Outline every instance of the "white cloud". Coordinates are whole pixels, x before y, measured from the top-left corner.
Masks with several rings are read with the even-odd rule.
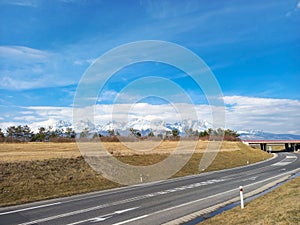
[[[66,119],[70,119],[72,116],[72,108],[70,107],[61,107],[43,106],[34,106],[32,107],[26,107],[26,109],[33,111],[38,117],[47,118],[62,119],[62,120]]]
[[[7,4],[19,6],[26,7],[37,7],[39,2],[37,1],[39,0],[2,0],[0,3],[1,4]]]
[[[300,108],[300,101],[295,100],[283,99],[259,98],[239,96],[225,96],[224,99],[226,106],[226,127],[237,130],[244,129],[262,130],[267,132],[280,133],[300,133],[300,120],[299,116]],[[95,108],[95,122],[100,123],[104,123],[112,119],[111,116],[113,113],[113,119],[127,120],[133,118],[139,118],[160,119],[170,122],[174,122],[180,120],[180,116],[175,107],[186,109],[188,105],[176,103],[173,105],[168,104],[160,105],[155,105],[144,103],[137,103],[133,105],[128,104],[108,105],[97,105]],[[197,113],[199,119],[212,122],[212,113],[210,105],[195,105],[194,107]],[[189,117],[188,110],[186,110],[186,114],[182,117]]]
[[[51,87],[69,85],[77,83],[81,75],[85,70],[78,67],[84,68],[84,66],[74,65],[73,57],[67,56],[67,54],[61,53],[55,53],[27,47],[25,46],[0,46],[0,63],[2,66],[0,72],[0,89],[17,90],[22,90],[47,87]]]
[[[287,133],[300,134],[300,101],[296,100],[284,99],[260,98],[240,96],[225,96],[224,99],[226,106],[226,127],[231,129],[240,130],[248,129],[259,130],[275,133]],[[211,107],[208,105],[192,105],[180,103],[156,105],[145,103],[138,103],[134,104],[117,104],[113,105],[109,104],[97,105],[94,107],[88,107],[82,110],[83,115],[82,118],[85,118],[84,112],[93,112],[94,118],[92,118],[96,124],[104,124],[111,120],[129,120],[133,118],[142,118],[150,120],[162,120],[168,122],[180,122],[182,118],[188,118],[191,114],[191,110],[195,109],[200,120],[205,120],[211,123],[212,121]],[[36,129],[40,126],[47,126],[52,125],[59,120],[72,121],[73,108],[69,107],[47,107],[41,106],[39,107],[27,107],[20,112],[20,116],[14,116],[21,121],[14,122],[2,120],[0,127],[5,128],[9,125],[16,125],[20,124],[22,119],[27,120],[25,122]],[[32,114],[26,113],[31,111]]]
[[[31,80],[31,82],[28,78],[28,81],[26,80],[15,78],[14,76],[6,74],[4,74],[0,79],[0,87],[3,89],[9,89],[22,90],[40,87],[45,87],[48,83],[46,77],[43,77],[37,80]],[[16,74],[15,72],[14,74]]]
[[[171,1],[141,1],[141,6],[142,4],[145,8],[146,12],[152,17],[156,19],[161,19],[177,17],[187,15],[185,14],[190,14],[199,10],[200,6],[198,2],[196,1],[180,2],[180,1],[175,4]]]
[[[76,65],[81,65],[79,66],[84,65],[90,65],[96,61],[98,59],[96,58],[90,58],[86,59],[77,59],[73,62],[75,66]]]
[[[0,72],[0,88],[7,89],[26,89],[39,86],[46,81],[47,77],[50,77],[45,72],[45,68],[49,68],[47,65],[51,57],[53,57],[51,53],[44,51],[23,46],[0,46],[0,63],[3,65]]]
[[[49,54],[48,52],[35,49],[24,46],[0,46],[0,56],[3,57],[12,58],[16,58],[29,59],[27,58],[34,59],[46,59]]]
[[[118,94],[119,93],[113,90],[104,90],[106,91],[102,91],[101,94],[97,100],[99,102],[107,101],[111,101],[111,100],[116,98]]]
[[[300,133],[300,101],[296,100],[284,99],[258,98],[251,97],[235,96],[225,96],[224,98],[225,104],[228,104],[227,111],[227,122],[228,126],[237,129],[251,129],[267,131],[275,133]]]
[[[32,111],[20,111],[19,113],[23,115],[29,115],[35,113]]]
[[[56,122],[60,120],[68,121],[72,121],[72,108],[70,107],[61,107],[41,106],[36,106],[32,107],[26,107],[22,108],[21,114],[24,114],[22,115],[13,119],[17,120],[12,125],[27,124],[30,126],[32,130],[37,131],[39,127],[47,127],[55,125]],[[0,122],[0,127],[6,127],[4,126],[3,126]],[[23,110],[25,109],[26,111]],[[29,114],[31,115],[26,115]]]
[[[295,6],[293,10],[288,11],[286,14],[287,17],[291,16],[292,14],[298,12],[300,9],[300,1],[299,1],[296,6]]]
[[[35,116],[18,116],[13,118],[14,120],[25,121],[32,123],[34,121],[39,121],[40,119]]]

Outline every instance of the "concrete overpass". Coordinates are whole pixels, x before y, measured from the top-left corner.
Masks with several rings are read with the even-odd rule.
[[[256,144],[257,146],[259,143],[261,150],[267,151],[267,145],[277,145],[284,144],[286,150],[296,151],[296,150],[300,149],[300,140],[242,140],[243,142],[244,143],[248,145],[252,145]]]

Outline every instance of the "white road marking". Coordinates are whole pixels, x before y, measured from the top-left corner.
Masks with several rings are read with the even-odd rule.
[[[286,158],[293,158],[294,159],[298,157],[294,156],[286,156]]]
[[[113,217],[111,216],[107,217],[96,217],[89,220],[89,221],[94,223],[97,222],[101,222],[106,220],[107,219]]]
[[[224,195],[225,193],[229,193],[233,191],[235,191],[239,188],[236,188],[228,191],[213,195],[209,196],[205,198],[199,199],[185,203],[175,206],[160,210],[150,214],[145,215],[128,220],[113,224],[114,225],[121,225],[127,223],[144,218],[150,216],[160,213],[172,210],[178,208],[198,202],[211,198],[216,197],[220,195]]]
[[[127,220],[113,224],[111,225],[120,225],[132,222],[138,220],[148,217],[148,215],[145,215],[141,216]]]
[[[271,165],[272,166],[284,166],[292,163],[296,161],[297,160],[297,156],[291,156],[287,155],[286,158],[276,163]],[[292,161],[289,159],[293,159]]]
[[[181,187],[167,190],[168,191],[163,191],[142,196],[138,196],[130,199],[127,199],[116,202],[110,204],[106,204],[86,209],[79,210],[67,213],[46,218],[26,223],[23,223],[23,225],[28,224],[32,224],[36,222],[43,222],[54,219],[72,215],[98,209],[111,206],[117,205],[134,201],[159,195],[159,194],[163,194],[170,193],[183,190],[185,189],[192,188],[219,182],[223,181],[225,180],[212,180],[210,181],[202,182]],[[63,202],[59,202],[51,204],[33,207],[17,210],[1,213],[0,215],[3,215],[12,213],[20,211],[24,211],[32,209],[37,208],[45,207],[58,204],[65,203]]]
[[[263,163],[274,159],[278,157],[277,153],[272,153],[273,157],[263,161],[254,163],[249,165],[232,168],[222,170],[218,171],[214,171],[197,174],[185,176],[183,177],[178,177],[176,178],[163,180],[155,181],[147,183],[133,185],[130,187],[128,186],[115,188],[107,190],[98,191],[90,193],[81,194],[77,197],[73,199],[65,200],[62,202],[55,203],[53,204],[48,204],[51,205],[73,202],[76,201],[80,201],[88,199],[114,194],[121,192],[124,190],[133,190],[137,187],[144,186],[149,186],[155,184],[168,184],[173,183],[177,181],[184,180],[193,179],[193,178],[205,176],[209,174],[215,174],[220,173],[226,171],[234,170],[245,167]],[[6,214],[8,214],[11,212],[6,212],[2,215]]]
[[[70,225],[76,225],[86,222],[98,222],[103,221],[109,218],[111,218],[111,216],[107,216],[109,217],[99,217],[91,218],[84,220],[78,221],[73,223],[67,224]]]
[[[147,217],[152,216],[156,214],[172,210],[178,208],[182,207],[199,202],[205,200],[222,195],[223,195],[226,193],[228,193],[239,190],[239,188],[235,188],[224,192],[213,195],[200,199],[199,199],[185,203],[175,206],[171,207],[161,210],[145,215]],[[266,181],[271,180],[278,177],[283,176],[287,174],[289,174],[295,171],[299,171],[299,169],[295,169],[295,170],[281,174],[268,178],[264,180],[258,181],[257,182],[246,185],[243,187],[249,187],[257,184],[262,183]],[[143,218],[143,216],[140,216],[140,218]],[[116,225],[118,224],[113,224]]]
[[[122,210],[115,211],[115,214],[121,214],[125,212],[131,211],[140,207],[132,207],[134,208],[130,208]]]
[[[131,211],[140,207],[132,207],[134,208],[130,208],[122,210],[118,210],[112,213],[96,217],[87,219],[68,224],[66,225],[75,225],[80,224],[86,222],[94,222],[92,223],[98,222],[105,221],[105,220],[110,218],[114,215],[117,214],[121,214],[126,212]]]
[[[130,199],[127,199],[116,202],[114,202],[110,204],[106,204],[90,208],[75,211],[71,212],[42,219],[25,223],[21,224],[23,225],[32,224],[39,222],[43,222],[66,216],[74,215],[75,214],[82,213],[110,206],[119,205],[119,204],[131,202],[146,198],[152,197],[163,193],[161,192],[157,192],[155,193],[154,193],[142,196],[138,196]],[[178,191],[190,188],[197,187],[204,185],[220,182],[225,180],[223,179],[219,180],[214,180],[202,182],[181,187],[167,190],[168,191],[164,191],[164,194]],[[18,210],[2,213],[3,214],[7,214],[12,213],[18,211],[31,210],[29,209],[44,207],[53,205],[57,204],[61,204],[61,202],[40,206],[27,208],[25,209]],[[246,186],[250,186],[261,182],[264,182],[270,179],[274,179],[276,177],[284,175],[285,174],[281,174],[276,176],[275,176],[265,180],[257,182],[253,184]],[[188,202],[190,203],[185,203],[184,205],[192,204],[194,202]],[[134,220],[136,220],[141,217],[137,217],[139,218],[134,218]],[[234,190],[230,190],[229,189],[228,193]],[[209,196],[208,198],[215,197],[213,196]],[[162,211],[169,210],[167,209],[166,209]],[[144,217],[149,216],[148,214]],[[286,174],[291,172],[289,172],[285,173]],[[195,200],[198,201],[202,201],[200,200]],[[227,193],[225,192],[221,194]]]
[[[192,184],[179,187],[171,189],[167,189],[167,190],[139,196],[114,202],[88,208],[79,210],[72,211],[67,213],[60,214],[53,216],[48,217],[35,220],[30,222],[26,222],[18,225],[27,225],[45,222],[48,221],[78,214],[88,212],[93,210],[97,210],[103,208],[122,204],[131,202],[147,198],[166,194],[177,191],[181,191],[192,188],[196,188],[202,186],[213,184],[225,181],[224,179],[215,179],[207,181]]]
[[[51,206],[56,205],[58,205],[62,203],[60,202],[55,202],[57,203],[45,204],[47,205],[42,205],[31,207],[21,209],[17,210],[9,211],[1,213],[0,212],[0,216],[3,215],[10,214],[18,212],[26,211],[34,209],[42,208]]]
[[[110,218],[113,216],[108,216],[110,217],[96,217],[92,219],[90,219],[90,222],[94,223],[99,222],[105,221],[105,220]]]
[[[278,162],[278,163],[271,165],[274,166],[284,166],[289,164],[293,162]]]
[[[252,177],[242,180],[243,181],[252,180],[252,181],[256,180],[257,177],[255,176],[253,177]]]
[[[218,171],[214,171],[203,173],[185,176],[186,177],[179,177],[171,179],[162,180],[146,183],[134,185],[130,187],[127,186],[123,187],[114,188],[109,190],[103,190],[98,193],[98,192],[82,194],[74,199],[64,200],[63,202],[59,202],[42,206],[37,206],[37,208],[45,207],[53,205],[72,202],[76,201],[80,201],[88,199],[93,198],[109,195],[121,192],[124,190],[133,190],[137,187],[144,186],[149,186],[155,184],[168,184],[173,183],[180,180],[185,180],[192,179],[196,177],[200,177],[205,176],[209,174],[215,173],[215,174],[226,171],[234,170],[245,167],[250,166],[248,165],[244,166],[242,166],[234,168],[226,169]],[[275,159],[278,155],[274,153],[273,152],[273,157],[263,161],[251,164],[249,165],[251,166],[267,162],[267,161]],[[33,209],[36,207],[31,207],[31,208],[12,211],[1,213],[0,215],[3,215],[21,211],[25,211],[28,210]]]

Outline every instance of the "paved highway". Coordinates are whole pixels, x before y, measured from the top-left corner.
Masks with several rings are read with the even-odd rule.
[[[239,196],[239,186],[243,185],[245,194],[257,189],[273,181],[296,172],[300,170],[300,154],[290,153],[280,153],[270,160],[260,163],[228,170],[205,173],[198,175],[175,179],[143,184],[110,190],[63,198],[12,207],[0,208],[0,224],[20,224],[24,225],[35,224],[65,224],[74,225],[78,224],[82,225],[87,224],[113,224],[117,225],[126,224],[162,224],[195,212],[229,200]]]

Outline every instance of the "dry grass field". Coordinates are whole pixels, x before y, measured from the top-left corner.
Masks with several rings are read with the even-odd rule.
[[[0,206],[24,203],[44,199],[106,189],[120,186],[119,184],[113,183],[94,171],[90,167],[81,156],[76,143],[35,143],[13,144],[0,144]],[[146,141],[138,144],[147,146],[141,151],[131,150],[140,148],[131,144],[137,145],[137,143],[129,143],[127,147],[120,143],[112,142],[103,143],[108,150],[119,160],[126,163],[134,165],[148,165],[156,163],[166,158],[176,147],[179,143],[166,141],[161,143],[150,143]],[[224,142],[221,149],[212,163],[205,171],[209,171],[235,167],[248,164],[246,162],[253,163],[272,157],[271,155],[260,150],[251,148],[239,142]],[[206,148],[208,142],[203,141],[199,141],[195,152],[187,163],[174,177],[184,176],[199,173],[199,163]],[[189,150],[190,142],[186,143],[187,149],[182,149],[182,154],[186,154]],[[150,145],[159,145],[152,151],[148,150]],[[90,147],[97,143],[86,143],[85,147]],[[176,156],[181,158],[181,153]]]
[[[205,221],[199,224],[203,225],[218,224],[222,224],[241,225],[239,224],[256,225],[260,224],[263,225],[300,225],[300,176],[284,184],[278,188],[267,194],[245,205],[245,207],[242,211],[239,206]]]
[[[63,143],[41,142],[34,143],[31,142],[27,143],[0,143],[0,161],[5,162],[40,160],[56,158],[73,158],[81,156],[77,143]],[[138,155],[161,154],[170,154],[178,146],[178,142],[174,141],[165,141],[161,142],[157,141],[143,141],[139,142],[101,142],[107,151],[116,156],[129,155]],[[220,151],[235,151],[239,150],[241,146],[239,142],[223,142]],[[207,147],[209,141],[198,141],[195,151],[195,153],[203,153]],[[190,152],[196,142],[188,141],[183,141],[184,149],[181,150],[182,153]],[[83,143],[86,149],[92,148],[100,144],[98,143]]]
[[[5,162],[27,161],[36,160],[40,160],[56,158],[72,158],[79,157],[80,153],[77,147],[77,143],[54,143],[50,142],[34,143],[31,142],[27,143],[0,143],[0,161]]]

